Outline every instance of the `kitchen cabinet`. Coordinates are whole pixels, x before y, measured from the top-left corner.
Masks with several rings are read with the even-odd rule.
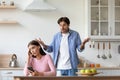
[[[23,69],[19,68],[3,68],[1,69],[0,70],[0,80],[13,80],[13,77],[16,76],[23,76]]]
[[[88,33],[91,38],[92,39],[111,40],[111,39],[115,40],[119,40],[120,38],[120,13],[119,15],[120,11],[120,0],[88,0],[89,8],[89,25],[88,32],[90,33]]]
[[[106,70],[108,69],[104,70],[106,69],[102,70],[104,69],[100,69],[96,71],[101,72],[103,72],[97,75],[98,76],[110,76],[108,75],[115,76],[119,76],[120,74],[120,70]]]

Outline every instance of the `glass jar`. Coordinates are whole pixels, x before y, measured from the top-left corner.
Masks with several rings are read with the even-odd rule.
[[[10,6],[14,6],[14,1],[11,1],[10,4]]]

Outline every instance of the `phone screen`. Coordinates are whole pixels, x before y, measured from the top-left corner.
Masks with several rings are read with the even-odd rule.
[[[32,55],[33,58],[36,58],[36,56]]]
[[[31,67],[27,67],[27,69],[33,72],[34,72],[33,68]]]

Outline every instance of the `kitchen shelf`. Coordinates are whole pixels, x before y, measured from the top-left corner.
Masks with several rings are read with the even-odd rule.
[[[12,6],[6,5],[4,6],[0,6],[0,9],[15,9],[16,7],[17,6]]]
[[[91,41],[95,41],[98,42],[96,41],[101,42],[109,42],[107,41],[116,42],[120,42],[119,34],[118,37],[109,37],[106,35],[95,35],[97,36],[92,36],[90,37]]]
[[[97,5],[91,5],[91,7],[100,7]]]
[[[115,8],[120,8],[120,6],[115,6]]]
[[[0,21],[0,24],[15,24],[19,22],[15,21],[11,21],[13,20],[9,21]]]

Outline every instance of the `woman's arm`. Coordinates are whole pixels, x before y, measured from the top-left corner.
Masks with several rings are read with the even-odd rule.
[[[23,69],[25,76],[28,76],[29,74],[29,72],[27,68],[28,66],[32,66],[32,58],[30,52],[28,50],[28,56],[27,60],[25,64],[24,71]]]
[[[50,70],[50,71],[47,72],[43,72],[43,75],[46,76],[56,76],[56,70],[54,64],[50,55],[46,55],[46,56]]]
[[[29,74],[28,70],[27,69],[28,64],[26,63],[23,71],[25,76],[28,76]]]

